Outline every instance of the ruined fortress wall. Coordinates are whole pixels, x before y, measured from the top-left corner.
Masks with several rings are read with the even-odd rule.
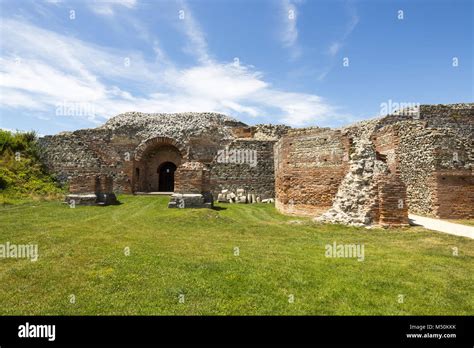
[[[419,115],[391,115],[378,119],[366,121],[337,130],[322,128],[290,129],[286,126],[259,125],[251,127],[217,114],[199,113],[169,114],[150,114],[128,113],[117,116],[99,128],[80,130],[41,138],[42,159],[46,166],[62,182],[71,182],[73,190],[91,189],[90,175],[106,175],[113,178],[113,191],[129,193],[142,189],[135,173],[137,168],[146,175],[140,165],[158,167],[160,158],[144,158],[163,145],[156,139],[168,139],[167,145],[174,146],[182,162],[197,161],[208,165],[211,170],[211,190],[215,196],[223,189],[233,190],[243,189],[262,198],[276,197],[276,206],[281,212],[316,216],[333,207],[332,218],[361,222],[369,215],[375,216],[371,221],[390,224],[403,223],[406,211],[392,209],[402,198],[409,212],[446,218],[471,218],[474,214],[473,171],[474,155],[474,104],[456,104],[452,105],[421,105]],[[246,158],[238,160],[218,159],[221,150],[239,150]],[[375,172],[383,173],[375,182]],[[153,176],[144,181],[158,181]],[[136,154],[141,151],[142,156],[136,160]]]
[[[56,174],[60,182],[65,183],[70,182],[74,177],[74,182],[80,185],[83,179],[86,186],[87,175],[107,174],[113,178],[113,188],[115,192],[124,192],[128,193],[132,191],[131,180],[133,169],[133,151],[137,145],[137,141],[117,137],[113,137],[109,131],[102,129],[78,130],[72,133],[65,133],[53,136],[47,136],[40,139],[41,153],[42,160],[50,172]]]
[[[273,147],[276,141],[272,140],[256,140],[252,138],[240,138],[221,148],[211,165],[211,182],[213,195],[217,198],[217,194],[226,189],[234,192],[238,189],[244,189],[249,193],[253,193],[263,199],[268,198],[273,198],[275,194],[274,159],[274,154]]]
[[[325,218],[334,222],[357,223],[365,219],[384,225],[402,225],[406,223],[408,209],[411,213],[446,218],[471,218],[474,214],[473,160],[474,104],[455,104],[451,105],[421,105],[419,114],[409,115],[398,114],[351,125],[340,130],[302,129],[289,131],[276,145],[276,206],[281,212],[317,216],[331,207]],[[341,158],[350,158],[350,166],[342,161],[321,161],[329,153],[336,153]],[[359,154],[355,157],[356,146]]]
[[[433,186],[435,187],[434,208],[433,215],[440,218],[461,219],[470,219],[474,218],[474,178],[470,170],[444,170],[435,172],[432,179]]]
[[[275,147],[276,206],[282,212],[293,214],[314,216],[322,213],[331,207],[333,199],[342,180],[346,173],[347,169],[349,146],[349,139],[342,135],[341,131],[324,128],[310,128],[290,131],[279,140]]]
[[[40,139],[42,150],[42,160],[51,173],[56,174],[62,183],[74,182],[73,186],[85,188],[89,186],[87,175],[106,174],[113,178],[113,190],[117,193],[130,193],[140,191],[158,191],[158,177],[157,168],[165,161],[173,162],[177,166],[188,161],[197,161],[214,167],[212,184],[215,195],[223,189],[235,190],[242,188],[263,198],[274,198],[274,174],[273,145],[280,135],[288,130],[288,126],[261,125],[251,127],[222,115],[207,113],[156,114],[126,113],[114,117],[101,127],[62,133],[54,136],[47,136]],[[218,151],[227,148],[248,151],[254,151],[257,157],[249,163],[245,161],[241,163],[216,161]]]
[[[474,214],[474,200],[472,194],[473,143],[474,125],[474,109],[465,105],[454,105],[449,107],[444,105],[421,106],[419,120],[408,120],[398,123],[395,130],[396,135],[399,139],[395,147],[395,152],[398,159],[401,178],[407,187],[407,203],[411,213],[437,217],[454,218],[468,218]],[[451,186],[451,191],[447,188]]]

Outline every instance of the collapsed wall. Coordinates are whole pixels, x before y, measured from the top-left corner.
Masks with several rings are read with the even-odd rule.
[[[299,130],[292,131],[282,137],[276,146],[276,195],[277,208],[282,212],[316,216],[319,221],[359,225],[379,224],[384,225],[403,225],[407,223],[407,212],[444,218],[472,218],[474,214],[474,191],[472,166],[473,162],[474,104],[455,104],[451,105],[422,105],[417,113],[400,113],[368,121],[361,122],[338,130],[324,130],[328,134],[340,136],[340,144],[330,143],[329,151],[344,151],[339,156],[348,158],[347,164],[321,162],[319,157],[328,151],[317,143],[321,141],[321,130],[306,133],[304,137],[295,135]],[[327,173],[340,175],[337,184],[327,180]],[[315,189],[319,184],[326,188],[326,192],[333,193],[330,198],[322,195],[323,189]],[[340,145],[344,141],[350,144],[345,147]],[[304,207],[295,203],[307,202]]]
[[[317,221],[355,225],[359,226],[375,224],[388,225],[404,225],[408,223],[406,204],[406,188],[400,178],[397,167],[388,164],[386,158],[377,151],[377,146],[371,141],[371,137],[378,125],[378,121],[366,121],[344,129],[342,133],[349,137],[351,146],[349,152],[350,160],[348,170],[338,189],[331,208],[327,212],[316,218]]]

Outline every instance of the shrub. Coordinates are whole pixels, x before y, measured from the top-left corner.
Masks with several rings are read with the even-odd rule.
[[[3,196],[18,197],[25,197],[46,196],[53,197],[63,193],[63,189],[58,184],[51,175],[48,174],[39,160],[39,154],[36,132],[14,133],[0,129],[0,192]]]

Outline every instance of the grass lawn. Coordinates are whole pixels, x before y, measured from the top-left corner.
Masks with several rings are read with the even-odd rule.
[[[71,208],[58,202],[32,202],[25,204],[0,207],[0,244],[38,244],[40,257],[36,263],[26,259],[0,258],[0,315],[7,315],[335,315],[474,315],[474,240],[415,228],[385,230],[314,224],[309,219],[290,217],[279,214],[272,205],[219,205],[217,210],[167,209],[168,197],[132,196],[119,196],[123,204],[116,206]],[[325,258],[325,244],[342,244],[363,243],[366,259],[360,263],[356,258]],[[453,256],[453,247],[458,248],[459,256]],[[129,257],[124,253],[126,247],[131,251]],[[294,296],[294,302],[289,301],[290,294]],[[234,255],[238,246],[240,255]]]

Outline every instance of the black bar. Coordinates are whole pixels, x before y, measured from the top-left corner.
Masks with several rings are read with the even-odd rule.
[[[473,317],[449,316],[422,316],[412,317],[378,316],[356,317],[352,316],[336,317],[316,317],[312,316],[290,317],[157,317],[126,317],[110,316],[106,317],[76,316],[69,317],[47,316],[34,317],[28,316],[0,317],[0,344],[1,348],[19,345],[98,344],[230,344],[314,344],[319,343],[332,345],[337,344],[349,345],[360,344],[421,345],[428,346],[439,345],[472,347],[474,322]],[[55,325],[55,340],[50,342],[47,338],[19,337],[19,327],[27,323],[37,325]],[[431,334],[456,334],[456,337],[442,337],[408,338],[406,334]]]

